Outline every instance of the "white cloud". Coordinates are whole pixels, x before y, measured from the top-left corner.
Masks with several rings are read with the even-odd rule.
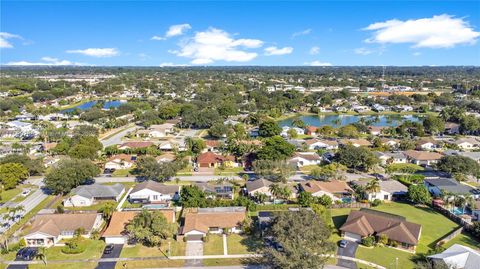
[[[189,66],[186,64],[177,64],[170,62],[165,62],[163,63],[162,63],[158,66],[163,67],[180,67]]]
[[[98,57],[111,57],[115,56],[119,54],[119,51],[115,48],[86,48],[88,49],[68,50],[65,52],[69,53],[73,53],[82,54],[87,56]]]
[[[395,19],[382,22],[378,22],[371,24],[362,30],[374,31],[373,36],[365,41],[369,43],[379,43],[383,44],[392,43],[412,43],[413,47],[436,48],[449,48],[461,44],[474,44],[480,35],[480,32],[476,32],[469,24],[461,18],[455,18],[451,15],[443,14],[427,18],[415,19],[403,21]]]
[[[31,62],[25,61],[9,62],[5,65],[18,66],[55,66],[70,65],[74,65],[76,66],[87,65],[83,63],[72,62],[67,60],[59,60],[58,58],[48,57],[43,57],[41,58],[42,62]]]
[[[332,66],[332,64],[328,62],[321,62],[317,60],[310,62],[303,63],[306,65],[315,66]]]
[[[413,56],[420,56],[421,54],[421,52],[415,52],[414,51]]]
[[[178,56],[192,59],[191,64],[209,64],[216,61],[239,62],[245,62],[250,61],[257,57],[258,53],[246,51],[245,49],[251,49],[260,47],[263,45],[263,41],[255,39],[233,39],[229,33],[220,29],[210,28],[205,31],[196,33],[193,37],[180,43],[180,50],[170,50],[170,52]]]
[[[373,53],[373,51],[369,49],[365,48],[361,47],[363,48],[358,48],[354,49],[354,53],[356,54],[363,55],[368,55],[372,53]]]
[[[294,38],[300,36],[307,35],[311,33],[312,29],[306,29],[298,32],[296,32],[292,34],[292,38]]]
[[[282,55],[289,54],[293,52],[293,48],[291,47],[278,48],[274,46],[272,46],[264,49],[265,53],[265,55],[269,56],[274,55]]]
[[[13,46],[9,39],[23,39],[22,37],[18,35],[5,32],[0,32],[0,48],[13,48]]]
[[[320,50],[321,49],[317,46],[312,47],[309,51],[309,52],[311,55],[315,55],[319,54]]]
[[[165,36],[161,36],[155,35],[150,39],[152,40],[159,40],[157,41],[165,40],[171,37],[183,35],[187,30],[191,29],[191,28],[190,24],[180,24],[176,25],[171,25],[167,31],[166,30]]]

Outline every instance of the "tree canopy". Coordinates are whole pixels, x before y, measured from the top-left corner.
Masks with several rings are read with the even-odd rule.
[[[84,184],[93,179],[93,177],[99,174],[100,169],[89,160],[81,159],[71,159],[69,160],[63,160],[59,162],[57,166],[53,167],[51,171],[47,174],[44,180],[45,186],[49,189],[54,193],[59,194],[64,194],[68,193],[72,189],[80,185]]]
[[[132,238],[137,240],[147,246],[159,246],[162,240],[172,238],[175,233],[177,228],[175,224],[168,221],[161,211],[151,211],[143,210],[133,218],[134,219],[127,224],[126,229]]]

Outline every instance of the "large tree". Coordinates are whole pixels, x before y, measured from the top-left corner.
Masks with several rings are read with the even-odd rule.
[[[324,220],[313,212],[308,210],[301,210],[299,211],[291,211],[279,212],[273,221],[271,227],[267,230],[267,235],[272,237],[274,241],[284,249],[279,249],[272,246],[266,247],[263,252],[262,262],[269,265],[275,269],[302,269],[323,268],[325,263],[328,258],[324,256],[335,249],[334,243],[329,240],[331,233],[330,228],[325,224]],[[308,223],[308,229],[305,228],[305,223]]]
[[[93,177],[99,174],[100,170],[97,166],[88,160],[72,159],[70,160],[63,160],[59,162],[57,166],[53,168],[46,176],[44,180],[45,186],[53,192],[57,194],[64,194],[68,193],[72,189],[93,179]]]
[[[474,160],[468,157],[457,155],[449,155],[441,158],[437,164],[437,168],[445,172],[452,174],[459,174],[477,176],[480,174],[480,165]]]
[[[294,173],[295,169],[293,166],[283,161],[262,160],[258,160],[253,163],[254,170],[256,174],[272,181],[278,182],[279,181],[286,182],[289,177]]]
[[[380,161],[378,159],[369,149],[362,147],[356,147],[352,145],[347,145],[340,148],[335,157],[338,162],[348,167],[353,169],[367,171]]]
[[[15,188],[16,185],[21,181],[25,180],[28,176],[28,171],[26,167],[19,163],[7,163],[5,164],[1,164],[0,167],[0,181],[4,188],[6,189],[10,189]]]
[[[420,184],[421,185],[415,185],[413,184],[408,187],[408,197],[412,202],[422,204],[429,204],[431,201],[431,196],[428,190],[424,185]]]
[[[266,120],[259,125],[259,135],[262,137],[270,137],[278,135],[281,133],[281,129],[280,127],[275,121],[271,120]]]
[[[147,246],[159,246],[161,243],[161,241],[173,237],[177,227],[174,223],[170,223],[163,214],[159,211],[151,211],[143,210],[133,218],[134,219],[127,224],[126,229],[130,236],[135,239]]]
[[[182,187],[181,196],[180,202],[182,203],[183,207],[205,207],[206,203],[206,200],[204,192],[197,186],[193,185],[189,186],[186,186]]]
[[[445,128],[445,123],[443,119],[442,118],[431,115],[429,115],[424,119],[423,124],[425,131],[431,134],[437,134],[443,132]]]
[[[293,154],[295,150],[295,146],[289,143],[279,136],[270,137],[264,140],[264,144],[257,154],[258,158],[264,160],[285,160]]]
[[[26,167],[30,176],[35,175],[39,175],[43,173],[45,169],[41,159],[32,159],[26,155],[14,154],[10,154],[0,159],[0,164],[13,163],[19,163]]]
[[[139,176],[146,180],[151,180],[158,181],[162,182],[167,180],[174,176],[178,170],[182,168],[181,162],[176,162],[178,161],[167,163],[158,163],[156,159],[150,156],[143,156],[139,157],[136,163],[137,167],[136,166],[135,173]]]

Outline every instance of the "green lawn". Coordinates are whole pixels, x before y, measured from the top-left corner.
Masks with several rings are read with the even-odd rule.
[[[101,257],[105,244],[103,240],[98,240],[84,239],[87,246],[86,250],[82,253],[76,254],[66,254],[61,251],[62,247],[60,246],[56,246],[46,249],[47,260],[58,260],[81,259],[96,259]]]
[[[262,242],[251,237],[239,235],[237,234],[232,234],[227,236],[228,255],[229,254],[249,254],[258,252],[259,248],[262,246]]]
[[[48,263],[48,259],[47,261],[47,265],[41,264],[33,264],[28,266],[28,269],[93,269],[97,267],[97,263],[92,262],[72,263]]]
[[[178,267],[183,267],[185,261],[181,260],[146,260],[142,261],[137,261],[117,262],[115,269],[134,268],[157,268]],[[123,264],[126,264],[126,267],[123,267]]]
[[[461,244],[470,247],[474,249],[480,250],[480,241],[479,241],[472,237],[467,234],[463,233],[461,234],[460,234],[453,239],[444,244],[443,247],[447,248],[453,245],[454,244]]]
[[[218,266],[216,267],[223,266],[231,266],[248,264],[248,260],[246,259],[240,259],[236,258],[238,259],[204,259],[203,261],[203,265],[206,266]]]
[[[17,188],[2,191],[0,194],[0,202],[4,203],[11,200],[14,197],[22,192],[22,188],[18,187],[15,187]]]
[[[163,241],[160,248],[156,247],[146,247],[141,244],[137,244],[132,247],[128,246],[124,246],[121,253],[121,257],[154,257],[165,256],[169,247],[168,241]],[[185,255],[185,251],[186,243],[182,241],[176,241],[172,239],[170,242],[171,256],[181,256]]]
[[[204,242],[204,255],[222,255],[224,254],[223,249],[223,240],[221,235],[208,234],[208,242]]]
[[[119,169],[117,170],[116,170],[112,173],[112,177],[121,177],[132,176],[132,170],[134,169]]]
[[[406,217],[407,221],[422,225],[422,230],[419,244],[416,249],[417,253],[425,253],[434,247],[436,242],[443,237],[451,232],[459,226],[444,216],[429,208],[418,208],[406,203],[394,203],[385,203],[372,209]],[[414,256],[407,252],[385,247],[377,247],[370,249],[359,247],[357,251],[356,257],[362,259],[373,262],[386,267],[391,267],[397,256],[399,259],[399,268],[413,268],[413,263],[410,259]],[[331,209],[332,222],[337,229],[345,222],[350,211],[355,209]],[[474,240],[467,235],[462,234],[445,245],[448,246],[454,243],[455,241],[472,246],[479,245]],[[333,235],[331,240],[339,240],[338,235]]]
[[[223,168],[225,169],[215,168],[214,170],[214,174],[217,175],[236,175],[242,172],[243,172],[243,167],[232,167],[230,168]]]

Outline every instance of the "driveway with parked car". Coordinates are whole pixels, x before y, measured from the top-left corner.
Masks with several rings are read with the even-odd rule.
[[[105,248],[103,254],[101,258],[119,258],[122,250],[123,246],[122,244],[108,244]],[[99,262],[96,268],[99,269],[115,269],[116,263],[118,262]]]
[[[345,256],[354,258],[358,245],[358,243],[352,241],[346,240],[341,240],[339,243],[338,248],[337,255],[341,256]],[[347,268],[353,269],[357,269],[356,263],[352,261],[342,259],[338,259],[337,265],[340,266]]]

